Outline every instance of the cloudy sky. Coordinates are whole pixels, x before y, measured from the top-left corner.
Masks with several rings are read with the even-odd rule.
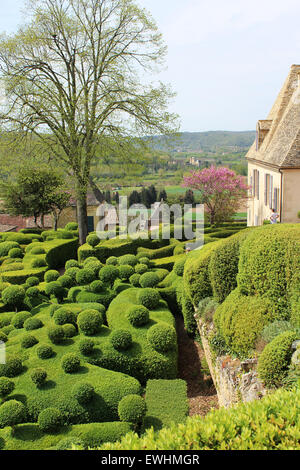
[[[244,130],[255,129],[256,121],[266,117],[285,79],[292,64],[300,63],[300,30],[299,26],[300,8],[300,0],[138,0],[138,3],[148,9],[156,20],[168,46],[168,68],[158,77],[164,81],[169,83],[178,94],[170,108],[181,116],[182,131],[235,130]],[[25,0],[1,0],[0,31],[14,32],[21,21],[20,9],[24,6]]]

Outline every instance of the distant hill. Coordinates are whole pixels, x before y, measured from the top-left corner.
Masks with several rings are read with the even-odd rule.
[[[219,149],[246,150],[250,147],[255,139],[255,131],[242,131],[238,132],[232,131],[209,131],[207,132],[186,132],[180,133],[178,137],[171,140],[166,141],[166,137],[162,136],[157,136],[149,137],[152,147],[156,150],[160,150],[170,152],[188,152],[211,151],[215,152]]]

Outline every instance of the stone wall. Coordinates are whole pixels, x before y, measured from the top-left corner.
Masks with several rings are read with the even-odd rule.
[[[215,358],[210,349],[208,338],[213,329],[213,325],[208,325],[197,319],[197,321],[203,347],[212,378],[218,394],[219,406],[228,407],[240,402],[247,402],[261,398],[266,394],[266,390],[257,375],[256,368],[256,359],[250,359],[243,361],[237,359],[233,359],[229,356],[223,356]]]

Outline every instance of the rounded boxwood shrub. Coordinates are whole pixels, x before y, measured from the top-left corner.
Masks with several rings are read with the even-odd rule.
[[[44,276],[44,280],[46,283],[50,283],[57,280],[60,276],[60,273],[56,270],[50,270],[46,272]]]
[[[15,400],[9,400],[2,404],[0,408],[0,429],[9,426],[13,427],[18,424],[24,423],[26,420],[26,409],[23,403],[19,401]]]
[[[8,256],[13,259],[19,259],[23,258],[23,252],[21,248],[11,248],[13,249],[9,250]]]
[[[38,278],[34,276],[30,276],[30,277],[26,279],[25,285],[28,287],[33,287],[39,285],[39,280]]]
[[[72,277],[67,274],[64,274],[58,278],[58,282],[60,283],[62,287],[70,289],[68,288],[70,288],[76,284],[76,283]]]
[[[26,291],[26,296],[31,299],[36,298],[40,295],[40,293],[39,289],[35,286],[31,287],[29,287]]]
[[[92,282],[89,287],[89,290],[94,293],[99,293],[103,291],[103,285],[102,281],[98,280],[96,280]]]
[[[89,284],[95,280],[96,276],[93,270],[88,268],[83,268],[76,273],[76,280],[79,285],[85,285]]]
[[[46,295],[55,297],[60,301],[62,301],[65,295],[65,290],[58,281],[52,281],[48,283],[47,283],[45,287],[45,291]]]
[[[116,266],[118,263],[118,258],[116,256],[112,256],[110,257],[106,260],[106,264],[108,265],[112,265]]]
[[[54,352],[51,346],[46,344],[42,344],[38,346],[36,350],[37,356],[41,359],[48,359],[54,356]]]
[[[165,324],[159,323],[152,326],[148,331],[147,336],[147,340],[156,351],[161,352],[165,352],[176,347],[176,330],[172,326]]]
[[[143,256],[138,259],[138,260],[140,264],[148,266],[150,265],[150,259],[148,257],[144,256]]]
[[[135,287],[139,287],[140,286],[139,282],[141,275],[136,273],[131,276],[130,275],[129,281],[131,285]]]
[[[138,292],[137,297],[138,302],[142,305],[150,310],[153,310],[157,308],[161,299],[158,291],[152,288],[143,288]]]
[[[140,283],[141,287],[145,288],[149,288],[154,287],[159,283],[159,278],[156,273],[152,272],[147,272],[142,275],[141,274]]]
[[[265,326],[262,332],[262,339],[268,343],[272,341],[275,337],[282,333],[286,331],[292,331],[293,329],[291,322],[287,321],[275,321]]]
[[[113,285],[115,280],[118,278],[119,274],[118,268],[116,266],[112,265],[108,265],[101,268],[99,272],[99,278],[102,282],[111,286]]]
[[[94,256],[91,256],[87,258],[83,261],[83,267],[85,267],[90,264],[94,263],[98,263],[97,264],[102,266],[102,264],[98,258]]]
[[[90,384],[85,382],[81,382],[79,383],[74,385],[72,389],[72,394],[77,401],[81,404],[85,404],[90,402],[94,396],[94,387]]]
[[[56,326],[51,326],[48,330],[48,337],[53,344],[60,344],[65,338],[64,331],[62,327],[63,326],[58,325]]]
[[[87,237],[86,242],[92,247],[97,247],[95,246],[99,245],[100,241],[99,237],[95,234],[91,234]]]
[[[44,249],[40,246],[36,246],[34,247],[30,250],[31,255],[32,254],[37,255],[44,254],[46,253]]]
[[[54,313],[53,317],[55,324],[59,325],[63,325],[68,323],[70,324],[74,324],[75,326],[77,319],[75,313],[70,310],[69,311],[67,307],[62,307],[58,309]]]
[[[11,323],[12,326],[17,329],[20,329],[24,327],[24,324],[27,319],[31,318],[31,316],[30,312],[26,311],[22,311],[17,313],[13,316]]]
[[[47,263],[45,259],[37,258],[35,259],[33,259],[31,263],[31,267],[33,268],[46,267],[47,265]]]
[[[135,255],[131,254],[126,254],[128,255],[124,255],[118,258],[118,264],[121,265],[129,265],[134,267],[137,263],[138,261]]]
[[[94,346],[95,344],[93,340],[89,338],[84,338],[86,339],[82,339],[79,343],[78,346],[80,353],[84,355],[84,356],[88,356],[92,354],[94,350]]]
[[[122,265],[118,267],[119,275],[119,276],[121,280],[125,280],[125,281],[129,279],[131,275],[135,274],[134,273],[134,269],[132,266],[128,265]]]
[[[58,304],[52,304],[49,309],[49,313],[50,317],[53,317],[54,313],[59,309],[62,307]]]
[[[12,393],[15,387],[15,385],[13,381],[12,380],[5,377],[0,377],[0,398],[3,399]]]
[[[75,353],[67,353],[62,357],[61,364],[62,368],[65,372],[66,373],[72,373],[77,372],[80,368],[81,364],[80,357]]]
[[[67,323],[63,325],[63,327],[64,333],[66,338],[71,338],[77,335],[77,331],[74,325],[70,323]]]
[[[186,260],[186,258],[185,258],[181,260],[176,261],[174,265],[173,270],[177,276],[181,276],[182,277],[184,273],[184,268]]]
[[[4,364],[0,364],[0,377],[3,376],[10,378],[12,378],[17,376],[23,371],[23,367],[21,358],[17,356],[11,356],[6,358],[6,363]]]
[[[110,339],[112,345],[116,350],[121,351],[129,349],[132,344],[132,337],[130,332],[126,330],[118,329],[111,332]]]
[[[103,264],[98,260],[94,261],[91,261],[88,263],[84,265],[84,269],[88,269],[93,272],[94,276],[94,279],[97,279],[99,271],[103,266]]]
[[[131,324],[135,327],[137,327],[145,325],[149,322],[149,310],[145,307],[142,305],[138,306],[134,306],[130,308],[127,312],[127,317]]]
[[[131,423],[138,424],[142,422],[147,410],[145,401],[142,397],[138,395],[131,394],[121,398],[123,399],[119,402],[118,409],[118,414],[121,421],[129,422]]]
[[[78,223],[74,222],[71,222],[67,223],[64,229],[68,231],[74,231],[78,230]]]
[[[147,272],[148,270],[148,266],[145,264],[140,263],[136,265],[134,269],[135,269],[135,272],[142,275],[143,274]]]
[[[26,349],[29,348],[30,348],[37,344],[38,342],[37,338],[35,336],[27,334],[22,339],[21,343],[21,347]]]
[[[175,256],[180,255],[185,253],[185,250],[183,246],[181,245],[179,245],[175,247],[173,251],[173,256]]]
[[[65,275],[66,275],[70,277],[71,277],[74,282],[75,285],[76,281],[76,277],[77,273],[81,270],[80,269],[79,267],[71,267],[67,269],[66,268]]]
[[[40,387],[45,384],[47,377],[47,373],[45,369],[41,368],[37,368],[33,370],[32,369],[30,376],[33,383],[38,387]]]
[[[55,450],[59,451],[70,450],[74,447],[72,446],[80,447],[84,447],[84,442],[78,437],[74,436],[70,436],[63,439],[56,445]]]
[[[62,424],[63,420],[63,418],[60,410],[54,407],[50,407],[45,409],[39,414],[38,419],[38,424],[40,429],[45,432],[48,433],[54,432],[58,430]]]
[[[43,327],[44,326],[42,321],[39,319],[35,317],[30,317],[32,318],[28,318],[24,323],[24,328],[28,331],[39,329]]]
[[[12,306],[12,307],[16,308],[23,304],[25,297],[25,291],[23,287],[16,285],[11,285],[3,290],[2,295],[2,302],[6,305]]]
[[[80,268],[79,262],[78,261],[74,259],[69,259],[71,260],[67,260],[65,264],[65,270],[69,270],[68,269],[76,267],[76,268]]]
[[[0,341],[4,342],[5,344],[8,340],[8,338],[6,334],[2,331],[0,331]]]
[[[20,247],[19,243],[11,241],[7,241],[5,242],[1,242],[0,245],[0,257],[3,257],[8,255],[9,251],[13,248],[20,248]]]
[[[276,337],[265,347],[260,356],[258,362],[258,375],[265,385],[269,387],[276,387],[282,385],[282,382],[287,373],[290,364],[293,351],[291,346],[297,337],[296,333],[292,331],[287,331],[282,333]]]
[[[79,314],[77,320],[77,324],[79,328],[85,335],[90,336],[91,336],[99,332],[102,326],[103,322],[103,318],[102,314],[98,311],[93,309],[86,309]]]

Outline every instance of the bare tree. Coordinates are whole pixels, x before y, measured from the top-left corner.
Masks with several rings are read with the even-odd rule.
[[[168,134],[176,129],[176,117],[167,111],[168,102],[173,95],[169,88],[163,84],[152,85],[150,79],[163,63],[166,55],[166,48],[156,25],[149,13],[137,6],[134,0],[29,0],[27,11],[32,19],[12,37],[2,36],[0,43],[0,76],[5,92],[0,111],[0,120],[4,130],[38,137],[49,150],[49,154],[64,164],[75,180],[80,242],[84,244],[87,233],[87,191],[92,161],[101,157],[101,149],[111,140],[121,148],[124,142],[132,141],[132,145],[136,147],[139,135]]]

